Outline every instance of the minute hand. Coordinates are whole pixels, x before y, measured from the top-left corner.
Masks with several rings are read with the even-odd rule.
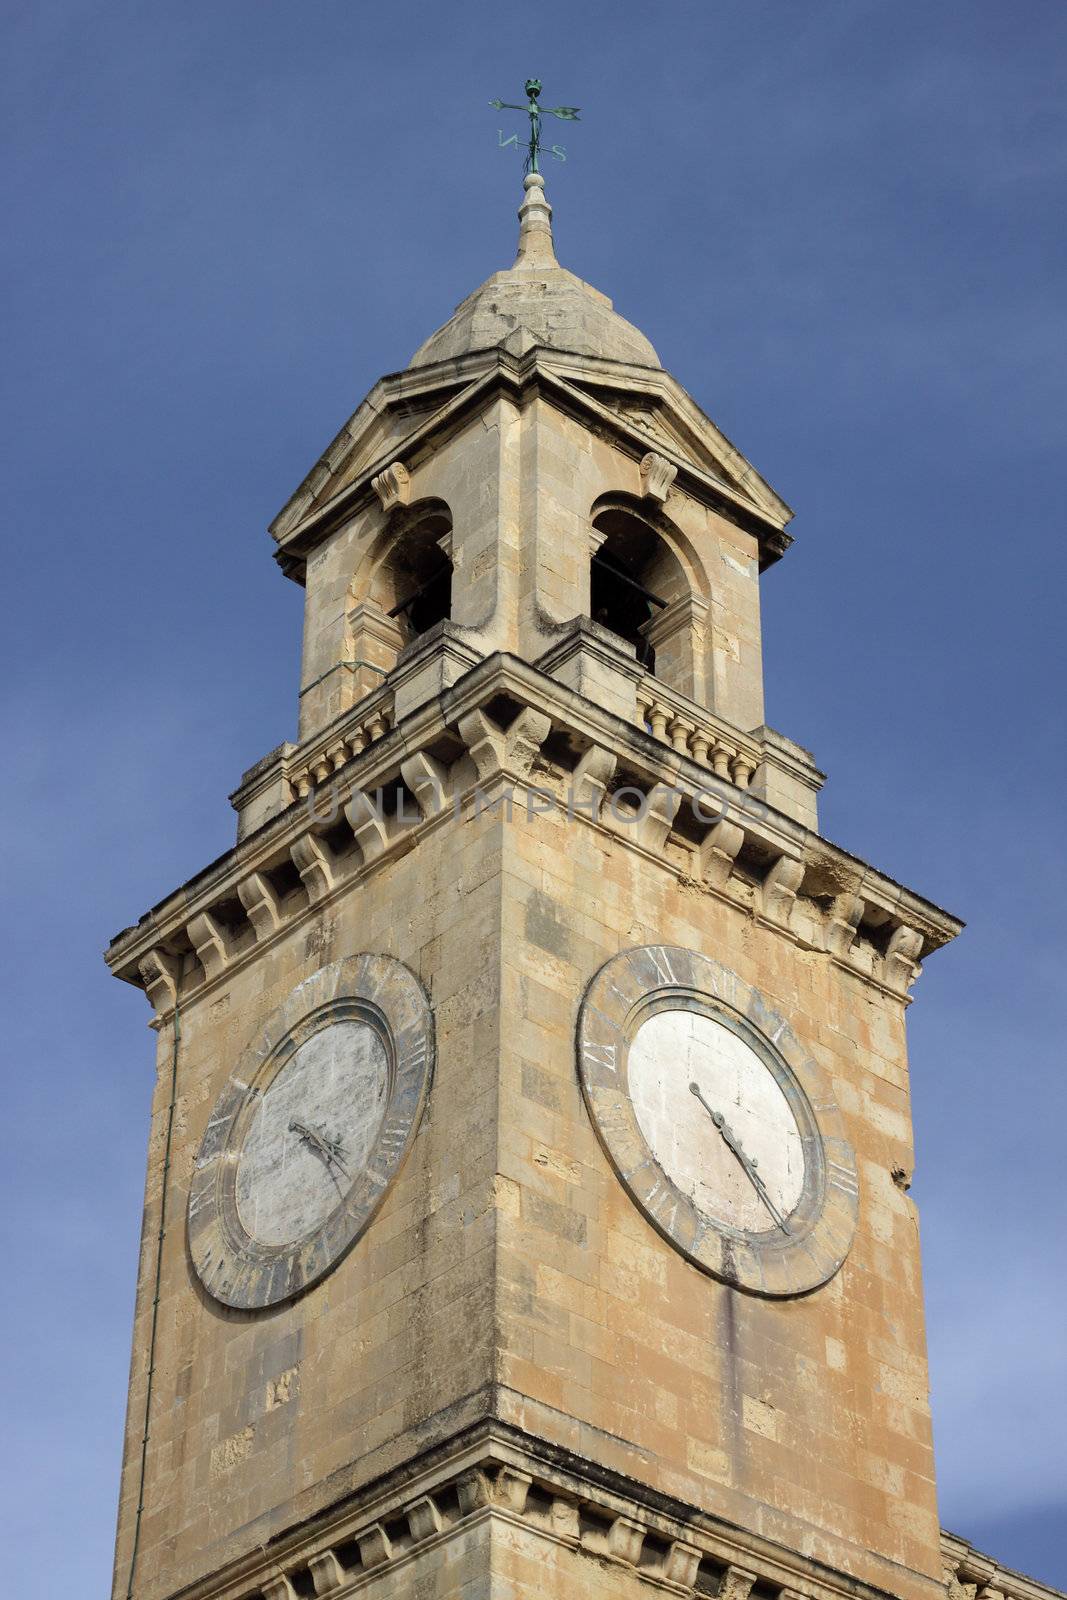
[[[339,1151],[334,1142],[325,1138],[302,1122],[292,1119],[289,1125],[289,1131],[297,1133],[303,1142],[316,1152],[324,1162],[328,1170],[332,1168],[335,1163],[343,1174],[348,1177],[347,1171],[340,1158]]]
[[[722,1114],[713,1110],[703,1096],[698,1085],[692,1081],[690,1090],[708,1113],[724,1141],[739,1163],[779,1228],[788,1234],[787,1224],[769,1196],[766,1186],[754,1163],[744,1152]]]

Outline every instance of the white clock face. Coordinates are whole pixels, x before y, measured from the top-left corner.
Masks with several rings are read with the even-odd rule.
[[[365,1165],[381,1125],[387,1100],[389,1068],[386,1048],[377,1031],[366,1022],[338,1021],[321,1029],[299,1046],[266,1089],[241,1148],[236,1180],[236,1200],[239,1219],[250,1237],[265,1246],[293,1243],[320,1226],[341,1201]]]
[[[656,945],[628,948],[607,961],[591,982],[582,1003],[576,1033],[578,1075],[594,1128],[625,1189],[650,1223],[693,1265],[738,1289],[773,1297],[806,1293],[826,1282],[841,1267],[855,1234],[859,1189],[854,1152],[834,1096],[833,1078],[758,990],[709,955],[679,946]]]
[[[757,1052],[726,1024],[698,1011],[664,1008],[639,1026],[629,1050],[629,1089],[637,1122],[651,1151],[672,1183],[710,1220],[751,1234],[782,1228],[800,1200],[804,1186],[804,1149],[796,1118],[781,1087]]]

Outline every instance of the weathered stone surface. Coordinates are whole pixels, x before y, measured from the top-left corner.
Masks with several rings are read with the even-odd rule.
[[[522,329],[533,343],[607,359],[656,367],[660,364],[652,345],[639,331],[614,312],[609,298],[556,263],[548,223],[550,212],[540,175],[532,174],[526,179],[526,197],[522,205],[519,255],[511,269],[494,274],[459,306],[448,322],[421,345],[409,363],[414,369],[503,345]]]
[[[788,509],[665,372],[647,342],[554,261],[542,185],[528,182],[518,264],[477,291],[401,376],[377,386],[274,525],[283,567],[306,584],[300,739],[248,773],[238,794],[240,846],[114,941],[113,969],[149,989],[160,1031],[145,1218],[146,1239],[158,1228],[166,1127],[173,1127],[161,1275],[142,1258],[118,1540],[116,1595],[123,1597],[136,1528],[140,1544],[135,1600],[284,1600],[349,1586],[371,1596],[459,1600],[616,1600],[693,1587],[739,1600],[749,1579],[814,1600],[942,1597],[915,1210],[891,1174],[913,1169],[903,995],[922,957],[958,931],[955,921],[816,836],[814,767],[763,723],[758,569],[786,549]],[[770,1259],[759,1295],[701,1271],[633,1199],[640,1185],[612,1137],[612,1162],[585,1105],[575,1061],[575,1019],[594,975],[622,950],[673,947],[720,964],[724,999],[768,1031],[787,1018],[792,1070],[836,1104],[841,1127],[826,1137],[825,1247],[845,1262],[823,1286],[798,1298]],[[227,1310],[194,1288],[188,1249],[202,1244],[214,1168],[248,1085],[227,1084],[242,1053],[266,1057],[268,1018],[300,986],[361,950],[403,961],[433,1000],[438,1054],[426,1114],[374,1217],[333,1271],[263,1314]],[[658,617],[621,648],[590,620],[592,555],[620,530],[645,548]],[[398,601],[399,564],[422,514],[452,564],[450,618],[413,641]],[[153,1396],[143,1500],[139,1473],[152,1322]],[[627,652],[652,643],[657,671],[638,674]],[[179,1008],[178,1114],[168,1095]],[[645,801],[630,818],[612,802],[627,787]],[[620,1006],[645,996],[637,970]],[[1035,1600],[997,1578],[1008,1600]]]

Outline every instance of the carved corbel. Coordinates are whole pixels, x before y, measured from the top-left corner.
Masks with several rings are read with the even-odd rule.
[[[695,1585],[702,1554],[698,1548],[676,1539],[671,1544],[664,1565],[663,1576],[667,1581],[675,1583],[684,1588],[692,1589]]]
[[[340,1587],[346,1581],[346,1573],[335,1553],[331,1550],[327,1550],[311,1557],[308,1563],[316,1596],[330,1593]]]
[[[401,762],[401,776],[405,785],[414,794],[422,817],[427,818],[436,814],[445,808],[448,783],[448,769],[444,764],[425,752],[419,752]]]
[[[704,882],[716,889],[724,888],[732,874],[737,856],[744,842],[744,830],[736,824],[722,818],[713,825],[705,836],[699,848],[700,873]]]
[[[491,1499],[490,1485],[485,1472],[477,1468],[463,1474],[458,1480],[456,1484],[461,1514],[465,1516],[488,1505]]]
[[[967,1573],[961,1562],[954,1562],[943,1567],[943,1573],[949,1600],[975,1600],[979,1585],[983,1580],[975,1574]]]
[[[297,1600],[296,1592],[286,1574],[280,1573],[265,1580],[261,1586],[262,1600]]]
[[[826,929],[826,948],[832,954],[843,960],[852,948],[866,904],[861,897],[850,892],[837,895],[834,899]]]
[[[969,1547],[956,1569],[955,1578],[959,1587],[971,1600],[975,1600],[982,1590],[988,1586],[990,1579],[996,1576],[998,1569],[996,1561]]]
[[[393,1554],[392,1543],[382,1523],[376,1523],[357,1536],[357,1540],[363,1567],[368,1568],[379,1566],[391,1560]]]
[[[551,1508],[551,1526],[556,1537],[568,1541],[580,1541],[580,1517],[578,1504],[561,1496],[553,1497]]]
[[[681,803],[681,792],[672,785],[657,784],[648,793],[641,808],[632,823],[636,841],[649,851],[660,851],[665,844]]]
[[[383,511],[388,512],[398,505],[407,505],[410,501],[411,495],[410,476],[406,467],[399,461],[395,461],[370,480],[372,488],[379,498]]]
[[[344,808],[345,815],[352,829],[361,851],[364,862],[369,863],[382,853],[390,842],[385,816],[362,790],[354,790]]]
[[[528,777],[534,763],[551,731],[551,720],[549,716],[530,707],[522,709],[507,730],[506,755],[508,767],[520,777]]]
[[[783,928],[789,927],[797,893],[804,877],[804,865],[802,860],[783,854],[771,867],[761,887],[761,909],[764,916],[770,921]]]
[[[640,466],[641,492],[643,497],[649,498],[659,503],[664,503],[677,474],[678,468],[658,452],[650,451],[641,459]]]
[[[905,925],[900,925],[894,930],[887,947],[884,962],[884,979],[887,985],[897,993],[904,994],[921,973],[919,961],[922,951],[923,939],[919,932]]]
[[[730,1565],[722,1576],[718,1593],[720,1600],[747,1600],[753,1587],[757,1580],[757,1575],[744,1569]],[[800,1600],[800,1596],[794,1596],[792,1600]],[[783,1595],[787,1592],[783,1590]]]
[[[257,941],[266,940],[281,927],[283,919],[280,898],[268,879],[261,873],[255,872],[237,884],[238,896],[251,922]]]
[[[534,761],[551,729],[551,718],[531,707],[524,707],[506,730],[500,728],[480,709],[473,710],[458,721],[459,732],[475,764],[479,782],[489,781],[504,769],[522,780],[528,776]]]
[[[582,755],[573,772],[570,785],[570,805],[573,812],[583,811],[595,821],[599,819],[608,783],[614,775],[617,765],[617,756],[612,752],[593,745]]]
[[[440,1532],[443,1526],[443,1520],[437,1506],[429,1496],[423,1496],[406,1507],[405,1511],[412,1539],[416,1542],[420,1542]]]
[[[645,1537],[645,1529],[637,1522],[624,1516],[618,1516],[612,1522],[607,1535],[607,1553],[616,1559],[630,1565],[636,1566],[639,1562]]]
[[[159,1014],[176,1006],[181,966],[180,958],[158,947],[146,953],[139,963],[139,971],[149,999],[155,1011]]]
[[[311,834],[306,834],[295,841],[290,847],[290,854],[304,884],[312,904],[322,898],[332,890],[336,880],[333,853],[325,843]]]
[[[505,1465],[498,1474],[494,1488],[495,1498],[500,1505],[518,1515],[522,1515],[525,1509],[529,1489],[532,1482],[531,1474]]]
[[[232,941],[226,931],[208,910],[192,918],[187,926],[187,932],[208,980],[222,971],[230,958],[232,951]]]

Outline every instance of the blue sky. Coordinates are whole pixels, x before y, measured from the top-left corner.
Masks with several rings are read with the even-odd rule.
[[[7,1260],[5,1569],[12,1594],[103,1593],[109,1572],[152,1061],[145,1000],[108,979],[99,954],[110,935],[233,842],[228,795],[245,767],[294,731],[301,595],[274,567],[264,526],[377,376],[398,367],[468,291],[512,256],[521,167],[486,103],[540,74],[548,100],[581,105],[583,122],[564,131],[571,159],[548,174],[561,260],[611,295],[706,410],[796,509],[796,546],[764,584],[768,720],[812,749],[830,775],[822,821],[829,836],[969,920],[962,940],[930,961],[909,1020],[942,1518],[1005,1562],[1067,1586],[1063,1124],[1063,433],[1067,408],[1065,10],[1060,1],[678,0],[516,5],[416,0],[156,0],[8,0],[1,76],[5,587],[4,672],[7,1089],[0,1127]]]

